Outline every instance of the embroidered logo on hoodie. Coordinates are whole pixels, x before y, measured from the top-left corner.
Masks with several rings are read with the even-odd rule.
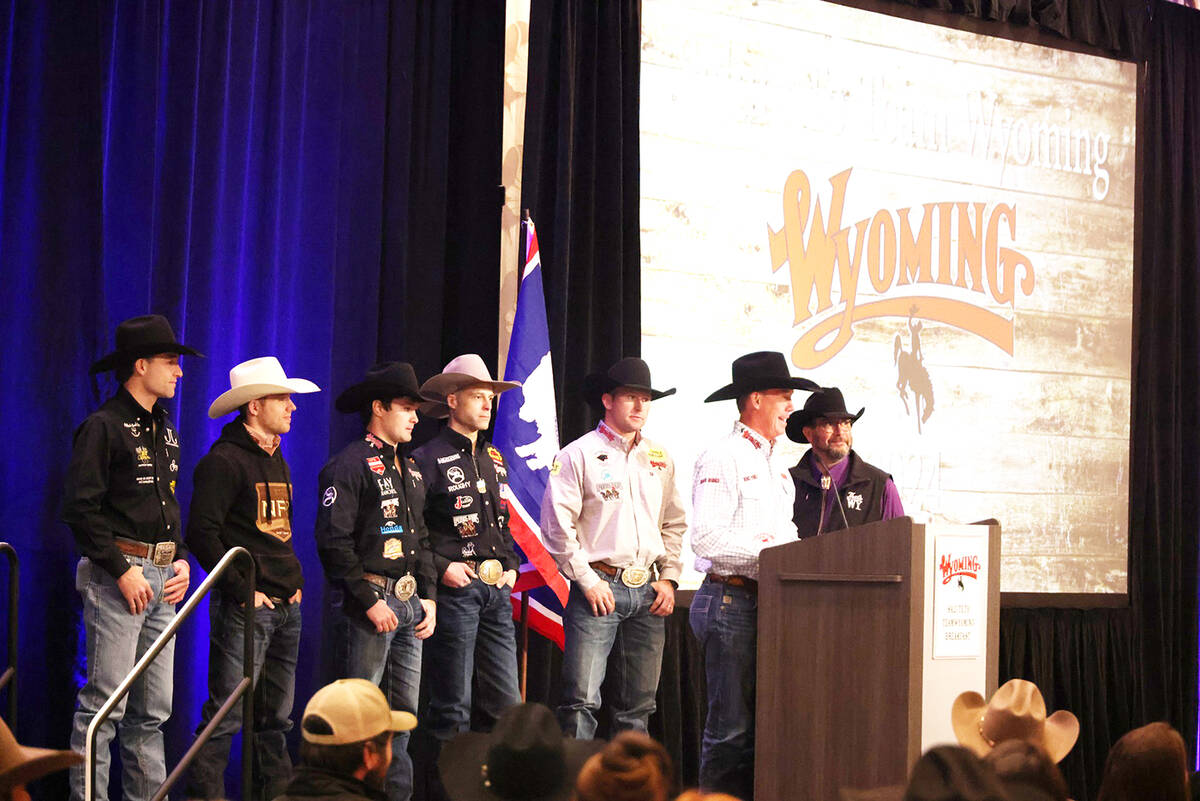
[[[257,498],[257,514],[256,525],[259,530],[284,542],[288,542],[292,536],[290,520],[289,487],[283,482],[255,483],[255,490]]]

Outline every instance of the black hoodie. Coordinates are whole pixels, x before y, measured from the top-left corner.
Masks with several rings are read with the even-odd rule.
[[[270,455],[255,442],[240,419],[235,419],[224,426],[221,435],[195,468],[186,539],[188,545],[205,571],[211,571],[229,548],[244,546],[254,558],[257,572],[256,590],[273,597],[287,599],[303,586],[301,566],[292,546],[292,489],[289,469],[279,447]],[[220,583],[221,591],[241,602],[246,590],[245,562],[235,562]]]

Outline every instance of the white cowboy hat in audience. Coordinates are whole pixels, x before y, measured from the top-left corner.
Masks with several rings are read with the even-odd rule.
[[[971,691],[960,694],[953,703],[951,713],[952,723],[958,742],[982,757],[999,743],[1010,739],[1022,739],[1040,746],[1056,764],[1060,762],[1073,747],[1079,735],[1080,725],[1075,715],[1063,709],[1047,716],[1045,700],[1035,683],[1013,678],[998,689],[986,703],[979,693]]]

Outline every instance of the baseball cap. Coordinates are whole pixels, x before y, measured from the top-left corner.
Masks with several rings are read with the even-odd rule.
[[[417,726],[417,718],[409,712],[393,711],[378,686],[364,679],[341,679],[323,687],[314,694],[306,706],[301,728],[304,741],[320,745],[341,745],[364,741],[374,737],[385,731],[409,731]],[[320,721],[313,725],[313,717]]]

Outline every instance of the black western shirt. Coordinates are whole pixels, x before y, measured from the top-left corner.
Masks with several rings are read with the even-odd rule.
[[[439,579],[451,562],[498,559],[505,570],[517,570],[519,566],[508,524],[509,509],[501,493],[501,486],[508,482],[502,454],[480,434],[473,445],[469,439],[447,426],[432,440],[413,452],[413,457],[426,480],[424,514],[433,550],[433,562]]]
[[[396,579],[410,573],[417,581],[418,596],[436,601],[437,580],[430,551],[429,537],[421,514],[425,493],[422,473],[410,459],[397,458],[396,449],[368,432],[344,448],[326,463],[318,477],[321,496],[315,531],[318,552],[328,579],[345,590],[364,611],[376,602],[375,586],[363,578],[364,571]]]
[[[81,553],[116,578],[129,569],[129,563],[113,541],[115,536],[147,543],[175,542],[178,559],[183,557],[180,510],[175,495],[180,455],[178,435],[163,405],[157,403],[148,411],[123,387],[79,426],[74,435],[72,456],[66,480],[63,520],[71,529]]]

